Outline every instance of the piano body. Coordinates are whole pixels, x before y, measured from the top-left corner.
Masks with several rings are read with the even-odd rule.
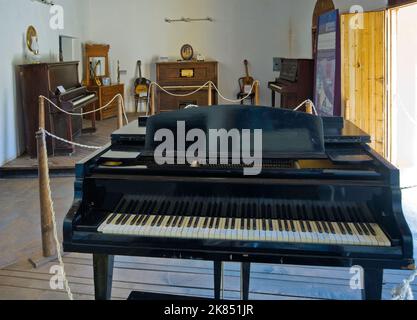
[[[75,200],[65,219],[63,247],[66,252],[92,253],[94,258],[94,275],[97,300],[110,298],[113,256],[118,255],[211,260],[218,266],[220,262],[241,262],[250,271],[250,262],[339,267],[363,266],[364,270],[364,284],[363,297],[367,299],[381,299],[383,269],[410,269],[414,267],[412,237],[402,211],[398,170],[367,146],[370,138],[352,124],[339,119],[322,118],[294,111],[262,107],[217,106],[210,108],[195,108],[157,115],[148,119],[146,128],[138,126],[137,120],[112,134],[112,143],[76,165]],[[263,129],[263,170],[258,176],[244,176],[241,165],[156,165],[152,155],[155,146],[153,140],[154,133],[161,128],[175,128],[177,121],[186,121],[187,129],[198,128],[204,130],[224,128]],[[249,285],[246,277],[246,298]]]
[[[78,70],[79,62],[62,62],[58,63],[51,63],[29,64],[19,66],[19,71],[22,106],[24,118],[26,145],[26,150],[31,157],[37,157],[35,133],[39,130],[38,105],[38,97],[42,95],[48,98],[61,108],[72,113],[80,113],[84,107],[95,102],[97,99],[96,94],[88,91],[85,87],[80,84]],[[45,102],[47,112],[46,121],[46,129],[56,135],[70,141],[82,132],[82,118],[79,116],[71,116],[67,115]],[[57,153],[68,154],[74,151],[72,146],[58,141],[48,141],[48,153],[53,154]]]
[[[280,75],[274,82],[270,82],[268,86],[272,93],[272,106],[275,107],[276,103],[276,93],[281,94],[281,99],[280,108],[294,108],[307,99],[313,99],[314,77],[314,60],[308,59],[282,59],[282,65]]]

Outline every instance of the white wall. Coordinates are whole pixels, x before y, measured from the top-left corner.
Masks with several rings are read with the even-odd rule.
[[[15,158],[20,154],[24,144],[23,135],[22,114],[17,100],[15,66],[22,63],[24,58],[24,35],[28,26],[33,24],[38,31],[40,50],[42,60],[47,61],[58,59],[59,45],[58,39],[60,34],[83,38],[87,29],[85,22],[88,6],[86,0],[59,0],[54,2],[63,6],[65,15],[65,30],[55,31],[49,28],[50,15],[48,6],[27,0],[0,0],[0,27],[1,32],[0,66],[0,165]]]
[[[248,59],[251,65],[250,70],[253,76],[263,81],[262,99],[266,103],[270,99],[266,89],[266,82],[276,77],[272,70],[272,56],[289,56],[289,33],[291,1],[283,0],[158,0],[151,1],[144,0],[91,0],[90,40],[111,44],[110,56],[113,63],[113,79],[115,79],[115,60],[120,60],[122,69],[127,69],[129,73],[121,79],[125,84],[129,107],[133,107],[132,83],[137,76],[136,63],[138,59],[142,59],[144,76],[155,79],[155,70],[154,63],[158,56],[167,56],[178,60],[181,46],[186,43],[190,43],[196,51],[209,58],[219,61],[219,75],[220,87],[226,96],[234,97],[238,90],[237,79],[244,75],[243,60]],[[167,17],[172,18],[189,17],[194,18],[212,16],[215,22],[176,23],[168,24],[163,20]],[[96,17],[113,17],[109,20]]]

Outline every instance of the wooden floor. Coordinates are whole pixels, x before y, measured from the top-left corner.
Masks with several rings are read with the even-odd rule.
[[[97,121],[96,124],[97,131],[93,134],[84,134],[74,139],[75,142],[93,146],[103,146],[109,142],[111,133],[115,131],[117,126],[117,118],[112,118],[102,121]],[[52,169],[69,169],[74,168],[76,162],[80,161],[90,154],[92,150],[76,147],[75,152],[71,155],[54,156],[49,157],[49,167]],[[2,171],[25,169],[37,169],[37,159],[31,159],[26,153],[16,159],[5,164],[1,169]],[[128,114],[129,122],[137,118],[140,114]],[[91,126],[91,121],[85,121],[85,127]]]
[[[213,298],[213,272],[212,263],[200,261],[187,261],[124,257],[116,257],[112,296],[113,300],[125,300],[132,291],[139,291]],[[350,289],[349,282],[351,276],[348,269],[336,268],[315,268],[295,266],[261,265],[252,265],[250,299],[275,300],[292,300],[305,299],[312,300],[332,299],[355,300],[360,299],[360,291]],[[26,261],[0,270],[0,299],[16,299],[57,300],[68,299],[64,291],[51,290],[49,282],[51,278],[50,269],[56,262],[50,263],[36,270],[32,268]],[[70,254],[64,258],[71,288],[76,299],[88,300],[94,298],[94,290],[92,276],[92,259],[90,255]],[[225,299],[240,299],[240,280],[239,265],[235,263],[226,263],[225,268]],[[391,290],[407,276],[409,272],[386,270],[384,276],[384,282],[383,299],[391,299]],[[417,297],[417,287],[414,283],[413,292]]]

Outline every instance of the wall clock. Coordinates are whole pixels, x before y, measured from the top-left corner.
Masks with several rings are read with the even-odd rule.
[[[187,44],[186,44],[182,46],[181,51],[181,56],[183,60],[190,60],[192,59],[194,55],[194,51],[191,45]]]

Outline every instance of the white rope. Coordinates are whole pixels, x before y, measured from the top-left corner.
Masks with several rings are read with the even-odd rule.
[[[316,108],[313,102],[309,99],[308,99],[304,101],[293,110],[296,111],[297,111],[306,104],[309,103],[311,104],[314,112],[315,112],[316,116],[318,116],[318,113]]]
[[[82,116],[92,114],[107,108],[113,103],[115,99],[120,97],[121,98],[122,108],[124,116],[127,125],[129,123],[125,108],[123,96],[120,94],[116,94],[106,105],[94,110],[80,113],[72,113],[67,111],[63,109],[58,106],[48,98],[42,95],[38,96],[41,98],[47,101],[53,106],[61,112],[68,115],[75,116]]]
[[[60,265],[62,274],[61,275],[63,279],[64,283],[64,287],[67,293],[69,300],[74,300],[73,294],[72,294],[67,277],[65,270],[65,264],[64,264],[61,252],[61,245],[59,239],[57,230],[56,215],[54,210],[54,206],[52,197],[52,193],[50,185],[49,170],[48,167],[47,182],[47,189],[52,217],[53,231],[53,235],[55,242],[58,261]],[[46,145],[46,137],[45,135],[46,131],[42,130],[42,137],[44,145]],[[48,158],[47,153],[47,149],[43,147],[44,156],[46,159]]]
[[[150,97],[152,88],[154,86],[158,87],[160,90],[169,95],[176,97],[187,97],[193,95],[209,86],[210,85],[212,85],[214,90],[218,93],[219,97],[224,100],[233,103],[240,103],[250,97],[253,93],[254,89],[257,84],[260,84],[259,80],[257,80],[253,82],[250,92],[247,95],[241,99],[234,100],[232,99],[226,98],[220,91],[214,83],[213,81],[207,81],[206,83],[199,87],[195,90],[191,92],[183,94],[176,94],[169,91],[157,83],[155,82],[151,82],[149,86],[148,92],[148,96],[149,98]],[[149,115],[150,103],[150,99],[148,98],[147,105],[147,115]]]
[[[417,277],[417,269],[414,273],[410,275],[407,279],[403,280],[403,284],[393,289],[392,294],[393,300],[414,300],[414,298],[412,290],[411,285],[415,280]]]
[[[105,146],[90,146],[81,144],[71,141],[69,141],[63,138],[57,136],[53,134],[42,128],[40,128],[40,132],[41,130],[45,136],[45,134],[47,135],[54,139],[58,140],[62,142],[76,146],[83,148],[97,150],[101,149]]]

